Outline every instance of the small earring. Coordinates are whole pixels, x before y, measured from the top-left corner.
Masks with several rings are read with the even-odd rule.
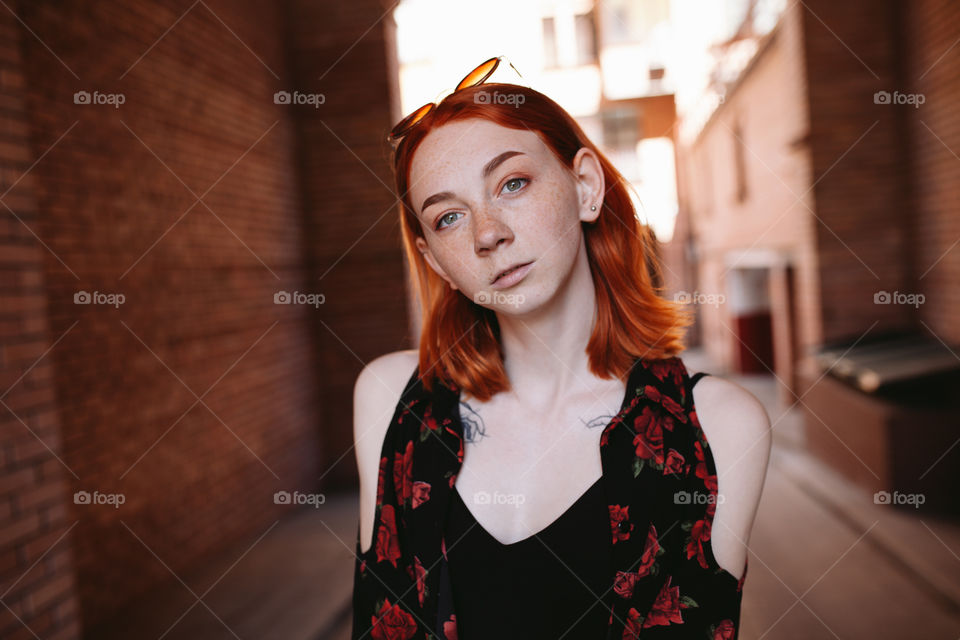
[[[596,205],[592,205],[591,207],[591,211],[596,211],[597,208]]]

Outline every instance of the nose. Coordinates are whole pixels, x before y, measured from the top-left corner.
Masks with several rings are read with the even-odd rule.
[[[513,237],[512,230],[498,214],[490,209],[486,208],[476,213],[474,218],[475,224],[475,249],[477,253],[489,252],[501,244],[512,241]]]

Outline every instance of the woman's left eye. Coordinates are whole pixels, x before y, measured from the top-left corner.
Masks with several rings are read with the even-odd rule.
[[[517,177],[511,179],[504,183],[503,190],[506,190],[508,192],[514,192],[519,191],[522,187],[521,183],[525,184],[529,182],[529,179],[525,178]],[[514,185],[512,189],[510,185]]]

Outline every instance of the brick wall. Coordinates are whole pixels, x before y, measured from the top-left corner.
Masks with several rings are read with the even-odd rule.
[[[23,96],[26,82],[19,45],[24,34],[13,15],[5,10],[0,16],[0,201],[0,339],[0,540],[0,592],[4,606],[0,606],[0,637],[11,640],[38,636],[49,640],[75,637],[79,632],[78,600],[75,592],[70,538],[66,535],[73,523],[65,503],[73,476],[61,461],[63,455],[55,379],[54,358],[47,352],[56,340],[48,327],[45,264],[48,252],[33,234],[42,228],[36,200],[36,175],[27,171],[34,158],[29,141],[29,122]]]
[[[3,200],[36,231],[37,239],[3,209],[0,224],[3,251],[0,368],[6,390],[48,347],[50,351],[4,400],[61,457],[63,465],[5,409],[0,417],[0,563],[5,589],[69,527],[71,533],[4,599],[42,637],[75,637],[77,618],[91,636],[131,599],[201,561],[205,554],[259,537],[288,507],[274,504],[274,492],[329,490],[339,482],[355,484],[350,421],[352,383],[364,362],[388,350],[409,346],[398,235],[381,138],[396,115],[391,22],[380,2],[328,3],[206,0],[202,2],[22,2],[9,5],[29,28],[3,12],[2,125],[0,181],[4,191],[36,160],[36,165]],[[274,103],[277,91],[324,92],[321,107]],[[274,304],[277,291],[324,293],[321,307]],[[76,304],[76,293],[122,294],[122,304]],[[1,608],[0,637],[33,636]],[[74,504],[77,490],[101,499],[123,496],[123,505]],[[75,103],[75,92],[91,93],[90,104]]]
[[[919,320],[948,345],[960,343],[960,267],[960,111],[960,46],[955,46],[960,30],[960,4],[946,0],[923,0],[910,4],[911,10],[904,21],[906,26],[905,41],[908,47],[904,87],[900,91],[920,93],[925,101],[917,108],[907,107],[908,148],[911,165],[912,198],[908,211],[915,228],[914,272],[918,289],[926,298],[919,312]]]
[[[366,362],[384,353],[412,347],[398,213],[385,138],[392,125],[400,119],[395,46],[395,25],[389,3],[369,0],[340,5],[298,0],[293,3],[293,42],[295,74],[303,91],[319,91],[327,98],[323,109],[297,111],[310,282],[326,294],[325,312],[315,320],[322,382],[320,392],[324,413],[326,454],[320,470],[329,486],[355,487],[357,475],[352,445],[352,390],[357,375]]]
[[[823,339],[858,338],[874,325],[872,333],[914,325],[914,311],[907,305],[874,305],[873,298],[877,291],[911,291],[911,240],[907,198],[907,161],[904,131],[906,106],[874,103],[874,94],[879,91],[891,92],[903,85],[899,66],[903,55],[897,24],[896,2],[815,0],[806,2],[803,17],[804,53],[808,82],[807,104],[810,114],[810,141],[814,200],[816,205],[815,243],[819,268]]]

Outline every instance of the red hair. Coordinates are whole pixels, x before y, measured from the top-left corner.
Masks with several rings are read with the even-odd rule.
[[[600,213],[595,222],[581,222],[591,274],[596,290],[597,318],[586,349],[591,373],[603,378],[625,377],[636,357],[653,360],[669,358],[683,350],[684,329],[694,321],[682,304],[664,299],[657,241],[650,227],[637,218],[628,193],[628,182],[586,136],[573,118],[558,104],[540,92],[520,85],[489,83],[451,93],[401,139],[393,154],[396,188],[402,202],[401,219],[402,238],[423,320],[419,349],[419,371],[424,387],[430,391],[436,381],[455,390],[459,388],[482,401],[510,387],[502,358],[496,314],[453,289],[427,263],[414,242],[425,233],[408,197],[409,171],[418,146],[430,131],[447,123],[470,118],[481,118],[505,127],[535,132],[566,168],[572,169],[572,161],[579,148],[588,147],[599,157],[607,190]],[[521,106],[474,99],[477,93],[488,91],[523,95]]]

